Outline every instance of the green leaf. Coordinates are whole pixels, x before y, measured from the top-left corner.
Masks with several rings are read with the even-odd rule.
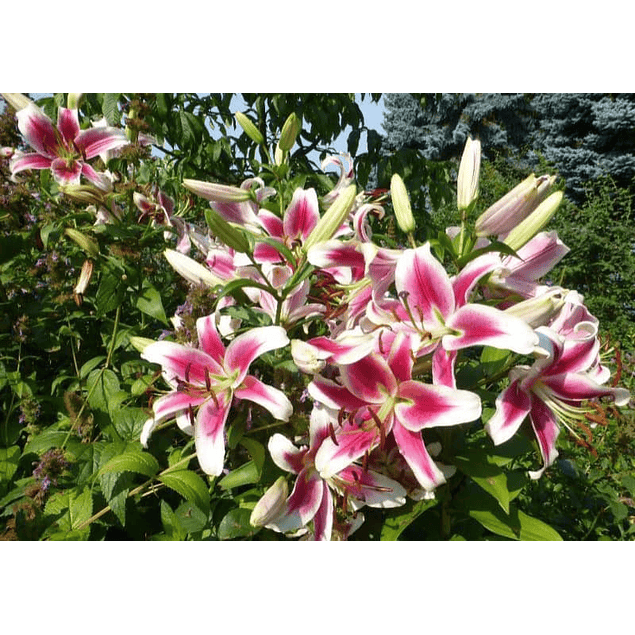
[[[558,541],[563,539],[556,530],[545,523],[528,515],[521,511],[512,507],[507,515],[494,501],[491,497],[485,495],[479,496],[477,489],[462,499],[468,515],[494,534],[515,540],[530,541]]]
[[[125,393],[120,392],[120,385],[116,374],[111,369],[96,369],[91,372],[87,378],[88,402],[92,409],[108,413],[117,409]]]
[[[482,351],[480,361],[481,361],[480,368],[483,374],[487,377],[491,377],[504,369],[511,355],[510,351],[495,348],[489,346],[485,346]]]
[[[180,470],[162,474],[158,476],[158,480],[175,491],[189,501],[193,503],[203,510],[208,511],[210,502],[209,489],[204,480],[197,473],[187,470]]]
[[[107,358],[103,355],[99,355],[90,359],[81,366],[79,375],[82,380],[103,361]]]
[[[141,408],[135,408],[127,407],[118,409],[111,413],[112,422],[117,432],[121,438],[127,441],[134,441],[139,439],[143,426],[148,417],[145,411]]]
[[[221,488],[226,490],[242,486],[248,484],[258,483],[261,479],[265,456],[265,450],[263,445],[257,441],[248,437],[244,437],[240,439],[239,443],[248,450],[253,459],[233,470],[222,479],[218,483]]]
[[[122,303],[125,293],[126,286],[122,278],[124,270],[112,264],[107,264],[102,269],[99,286],[95,298],[95,302],[97,317],[101,317],[114,310]]]
[[[505,513],[509,513],[510,496],[507,484],[507,477],[504,471],[499,467],[489,462],[489,458],[486,454],[479,452],[471,452],[461,456],[454,457],[454,463],[459,470],[468,476],[480,487],[496,499]]]
[[[388,513],[381,530],[380,540],[385,541],[396,541],[405,529],[409,526],[425,511],[433,507],[438,503],[438,499],[430,499],[414,502],[408,501],[404,507],[400,508],[398,512]]]
[[[227,513],[222,519],[218,528],[218,538],[221,540],[227,540],[244,537],[250,537],[256,534],[261,529],[258,527],[253,527],[249,521],[251,514],[251,510],[242,508],[234,508]]]
[[[91,517],[93,510],[92,495],[90,489],[86,489],[79,494],[75,489],[57,493],[50,498],[45,507],[45,514],[53,516],[61,515],[55,520],[54,527],[61,532],[52,531],[48,537],[52,539],[84,539],[88,538],[90,527],[79,530],[80,526]]]
[[[12,446],[7,448],[0,448],[0,483],[9,483],[17,470],[18,463],[21,456],[21,451],[19,446]]]
[[[160,509],[161,521],[167,538],[178,541],[185,540],[187,533],[181,524],[178,518],[170,506],[166,501],[162,500],[160,504]]]
[[[151,454],[137,450],[133,450],[114,457],[107,462],[104,466],[100,468],[99,473],[101,475],[109,473],[129,471],[149,477],[155,476],[159,470],[159,465],[157,461]]]
[[[119,112],[118,105],[119,93],[103,93],[102,113],[110,126],[117,126],[120,122],[121,116]]]
[[[168,325],[168,321],[165,313],[160,294],[155,287],[148,283],[146,283],[141,294],[137,299],[136,306],[142,312],[158,320],[164,324]]]

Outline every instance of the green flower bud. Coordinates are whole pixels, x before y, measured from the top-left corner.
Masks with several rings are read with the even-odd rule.
[[[60,191],[75,200],[84,203],[95,205],[104,205],[105,203],[104,192],[90,185],[82,185],[68,184],[66,185],[60,186]]]
[[[250,517],[250,524],[257,527],[264,526],[273,521],[278,517],[283,510],[288,494],[288,486],[285,477],[280,476],[274,483],[265,493],[255,506]]]
[[[546,199],[526,218],[509,233],[503,242],[516,251],[524,245],[545,227],[555,213],[561,202],[563,197],[563,191],[559,191],[553,193]]]
[[[84,250],[90,257],[95,258],[99,255],[99,246],[97,242],[78,230],[71,228],[67,228],[64,233]]]
[[[283,152],[289,152],[293,146],[301,129],[301,119],[293,112],[287,119],[282,129],[278,145]]]
[[[81,100],[83,96],[83,93],[68,93],[67,98],[67,109],[77,109]]]
[[[394,210],[398,225],[403,232],[410,233],[414,231],[415,227],[415,222],[412,214],[409,196],[403,181],[398,174],[394,174],[391,179],[390,191]]]
[[[136,336],[130,336],[129,339],[130,344],[139,352],[142,353],[148,345],[155,343],[155,340],[147,338]]]
[[[31,104],[36,105],[31,100],[24,95],[20,93],[0,93],[5,100],[17,111],[19,111]]]
[[[463,153],[459,169],[457,183],[457,206],[460,211],[465,209],[478,197],[478,188],[480,168],[481,152],[481,146],[480,141],[468,137]]]
[[[236,112],[235,117],[237,121],[241,127],[251,140],[260,145],[264,143],[264,138],[260,131],[255,125],[247,116],[240,112]]]
[[[219,213],[212,209],[205,210],[205,218],[212,234],[229,247],[240,253],[245,253],[250,251],[250,244],[247,238],[243,232],[229,223],[221,217]]]
[[[187,189],[207,200],[218,202],[232,203],[248,201],[251,197],[249,191],[238,187],[189,179],[184,179],[183,184]]]
[[[521,318],[530,326],[534,328],[547,324],[551,318],[555,316],[560,310],[564,304],[564,300],[565,290],[560,287],[553,287],[543,294],[522,301],[506,309],[504,313]]]
[[[332,238],[335,233],[345,221],[348,215],[356,196],[356,186],[352,183],[337,197],[333,203],[321,218],[304,243],[304,248],[305,252],[315,245],[328,240]]]

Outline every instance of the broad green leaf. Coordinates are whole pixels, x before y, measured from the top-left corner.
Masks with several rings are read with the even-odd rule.
[[[159,470],[159,465],[156,459],[150,454],[146,452],[132,450],[114,457],[107,462],[99,471],[100,475],[111,473],[128,471],[140,474],[149,477],[156,475]]]
[[[489,462],[487,455],[477,452],[472,452],[463,456],[455,456],[454,461],[457,468],[469,477],[484,490],[496,499],[505,512],[509,513],[510,496],[507,484],[507,477],[504,471],[499,467]]]
[[[110,126],[117,126],[120,122],[121,116],[119,112],[118,105],[119,93],[103,93],[102,109],[102,113]]]
[[[45,514],[55,516],[61,513],[60,517],[55,520],[54,527],[62,531],[58,533],[51,532],[49,539],[87,539],[90,530],[89,526],[81,530],[80,526],[91,517],[93,510],[92,494],[89,488],[80,493],[74,490],[56,493],[48,501],[45,508]]]
[[[433,507],[438,503],[438,499],[430,499],[414,502],[408,501],[405,506],[394,512],[388,513],[381,530],[380,540],[385,541],[396,541],[405,529],[409,526],[425,511]]]
[[[162,302],[160,294],[155,287],[148,283],[147,282],[142,291],[141,295],[138,296],[136,304],[137,308],[144,313],[158,320],[164,324],[168,325],[168,322]]]
[[[219,486],[225,490],[259,482],[262,475],[265,457],[265,450],[263,445],[256,440],[246,437],[242,437],[238,443],[247,449],[252,457],[252,460],[233,470],[219,481]]]
[[[238,538],[250,537],[256,534],[261,529],[258,527],[253,527],[249,521],[251,514],[250,509],[236,508],[229,511],[222,519],[218,528],[218,538],[221,540],[228,540]]]
[[[122,407],[111,413],[111,417],[114,427],[121,438],[127,441],[134,441],[139,439],[143,426],[148,417],[147,413],[141,408]]]
[[[126,286],[122,279],[124,271],[113,266],[104,266],[101,274],[99,286],[96,293],[95,300],[95,304],[97,311],[97,317],[101,317],[117,308],[122,302],[125,292]]]
[[[161,521],[167,538],[173,540],[180,541],[186,538],[187,533],[180,523],[179,519],[166,501],[162,500],[160,504],[160,509]]]
[[[86,378],[88,374],[98,366],[107,358],[103,355],[98,356],[94,357],[84,363],[80,369],[80,373],[79,374],[81,379]]]
[[[19,446],[13,446],[6,448],[0,448],[0,483],[4,484],[10,482],[17,469],[18,463],[21,456],[21,451]]]
[[[515,540],[530,541],[557,541],[562,539],[556,530],[545,523],[528,515],[521,511],[512,507],[507,515],[494,501],[490,496],[478,495],[478,490],[475,490],[464,497],[462,501],[468,515],[494,534]]]
[[[158,475],[157,479],[175,491],[189,501],[193,503],[205,511],[209,510],[209,489],[204,480],[197,473],[187,470],[179,470]]]
[[[481,362],[480,369],[485,376],[490,377],[502,371],[505,367],[510,357],[511,353],[507,350],[498,349],[490,346],[485,346],[482,351],[480,360]]]
[[[120,389],[120,384],[117,376],[111,369],[95,369],[89,375],[87,379],[88,401],[91,408],[106,413],[116,410],[125,395]]]
[[[52,448],[61,447],[68,435],[68,433],[63,431],[53,431],[47,430],[38,435],[32,436],[24,447],[24,454],[33,453],[39,454]]]

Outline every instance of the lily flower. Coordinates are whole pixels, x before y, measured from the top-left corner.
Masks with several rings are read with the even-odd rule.
[[[293,409],[287,397],[279,390],[262,382],[254,376],[247,374],[251,363],[262,354],[286,346],[289,340],[283,328],[275,326],[258,327],[238,336],[225,348],[216,329],[214,315],[196,320],[199,349],[167,341],[154,342],[144,348],[141,356],[148,361],[162,365],[163,378],[174,389],[153,403],[154,418],[145,423],[143,434],[144,442],[157,424],[174,416],[178,418],[183,429],[183,418],[188,417],[193,428],[198,459],[202,469],[209,475],[218,476],[223,468],[225,447],[224,432],[226,420],[233,401],[246,399],[264,407],[278,420],[288,421]]]
[[[532,366],[517,366],[510,371],[510,384],[496,399],[496,411],[484,427],[496,445],[503,443],[514,435],[528,415],[538,442],[543,460],[543,469],[530,473],[531,478],[539,478],[545,469],[553,463],[558,455],[555,445],[560,423],[575,433],[572,427],[576,421],[582,419],[588,410],[581,406],[582,402],[599,397],[612,396],[617,405],[626,405],[631,395],[624,388],[613,388],[600,385],[591,373],[597,361],[599,342],[594,337],[577,340],[564,338],[548,327],[539,327],[536,331],[540,338],[539,357]]]
[[[348,508],[356,510],[365,505],[373,507],[390,508],[405,504],[405,489],[397,482],[382,474],[354,465],[347,466],[326,478],[321,475],[315,466],[315,458],[324,441],[328,439],[335,419],[328,410],[316,403],[310,417],[309,445],[298,448],[282,434],[275,434],[270,438],[268,446],[274,462],[282,469],[297,475],[293,490],[276,517],[269,517],[265,526],[279,532],[295,531],[313,520],[313,535],[316,540],[331,540],[334,521],[334,497],[345,498]]]
[[[340,367],[339,383],[316,375],[308,386],[308,393],[317,401],[340,412],[337,429],[325,440],[316,456],[316,466],[323,478],[328,478],[375,448],[383,446],[388,435],[392,433],[400,452],[423,488],[430,491],[445,481],[444,475],[430,457],[421,436],[423,428],[458,425],[478,419],[481,413],[481,401],[475,393],[446,386],[430,385],[412,379],[413,358],[411,354],[414,337],[401,331],[395,338],[385,358],[373,352],[360,360]]]
[[[50,169],[57,182],[64,185],[71,184],[79,184],[82,175],[101,189],[106,190],[111,189],[111,181],[104,175],[99,173],[85,161],[105,152],[126,145],[128,142],[123,131],[107,127],[102,127],[80,130],[78,114],[76,109],[59,108],[57,128],[40,109],[33,105],[28,105],[17,113],[18,126],[29,145],[37,152],[23,154],[13,159],[11,166],[12,175],[27,169]]]

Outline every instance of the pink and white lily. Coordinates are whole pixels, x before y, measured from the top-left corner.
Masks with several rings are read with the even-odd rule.
[[[422,487],[428,491],[445,482],[445,478],[428,453],[421,435],[421,430],[435,427],[456,425],[477,420],[481,413],[481,401],[475,393],[440,385],[430,385],[412,379],[413,360],[412,353],[414,336],[401,332],[395,337],[385,358],[373,352],[358,361],[340,367],[339,383],[316,375],[308,387],[309,394],[317,401],[339,412],[338,425],[332,436],[324,440],[316,458],[316,467],[324,478],[329,477],[377,447],[382,447],[388,435],[392,433],[400,452],[412,470]]]
[[[596,338],[566,339],[548,327],[540,327],[535,331],[539,334],[541,355],[531,367],[523,365],[512,369],[509,376],[510,384],[496,399],[496,411],[484,427],[496,445],[503,443],[514,435],[528,415],[538,442],[543,460],[543,469],[529,474],[537,479],[555,460],[558,455],[555,445],[560,423],[571,429],[576,420],[582,419],[587,410],[581,406],[582,402],[599,397],[612,396],[617,405],[625,405],[629,399],[629,392],[622,388],[605,387],[598,383],[591,372],[597,364],[599,344]]]
[[[81,130],[77,109],[59,108],[57,128],[40,109],[33,105],[29,105],[17,113],[18,127],[28,143],[36,152],[23,154],[14,158],[10,165],[12,174],[29,169],[50,169],[57,182],[63,185],[78,184],[82,175],[101,189],[108,190],[112,187],[110,180],[104,175],[99,173],[86,162],[104,152],[127,145],[128,141],[123,131],[108,127],[100,127]]]
[[[218,476],[223,470],[225,446],[224,433],[225,425],[233,400],[248,400],[265,408],[277,419],[287,422],[293,411],[291,403],[281,391],[264,383],[252,375],[247,374],[251,363],[262,354],[285,346],[290,342],[283,328],[275,326],[258,327],[238,336],[225,348],[217,331],[214,315],[197,319],[198,349],[167,341],[154,342],[144,349],[141,356],[148,361],[161,365],[163,377],[174,390],[154,401],[154,418],[145,424],[143,435],[145,441],[156,424],[175,416],[183,428],[184,419],[188,418],[193,428],[198,459],[202,469],[209,475]]]
[[[268,445],[271,456],[279,468],[297,475],[294,487],[277,516],[268,522],[267,527],[284,533],[298,530],[313,521],[313,535],[316,540],[331,540],[334,521],[334,499],[345,499],[347,509],[357,510],[365,504],[372,507],[389,508],[405,504],[405,490],[400,484],[384,475],[357,465],[348,465],[327,477],[323,477],[316,468],[315,458],[324,442],[329,439],[335,418],[326,408],[316,404],[310,416],[309,445],[298,448],[282,434],[276,434],[271,437]]]

